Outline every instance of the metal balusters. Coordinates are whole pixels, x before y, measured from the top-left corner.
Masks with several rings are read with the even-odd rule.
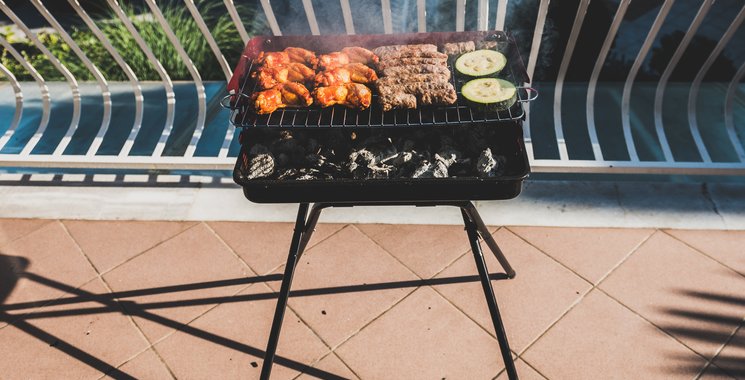
[[[135,103],[135,116],[133,125],[129,135],[124,145],[120,151],[120,156],[124,156],[128,155],[130,150],[142,124],[144,99],[139,81],[136,75],[119,53],[113,46],[109,40],[82,7],[77,0],[67,0],[72,7],[111,56],[120,67],[127,77],[132,87]]]
[[[109,127],[111,120],[111,93],[107,81],[103,76],[99,69],[95,66],[77,44],[45,7],[40,0],[31,0],[32,4],[57,32],[65,42],[91,73],[100,87],[103,100],[103,113],[102,122],[92,143],[86,153],[86,155],[94,155],[100,146],[104,136]],[[58,151],[61,155],[62,150]]]
[[[353,18],[349,2],[349,0],[340,0],[340,4],[344,21],[345,26],[345,30],[348,35],[354,35],[355,33]]]
[[[418,32],[422,33],[427,31],[426,22],[426,0],[417,0],[417,14],[418,28]]]
[[[599,53],[588,84],[588,89],[586,105],[586,116],[588,131],[595,159],[598,160],[603,160],[603,154],[599,143],[595,121],[594,106],[595,94],[598,78],[621,23],[631,0],[622,0],[615,14],[609,30]]]
[[[238,13],[233,0],[223,0],[223,2],[234,25],[235,25],[238,32],[244,44],[248,43],[249,36],[245,27]]]
[[[714,2],[714,0],[708,0],[703,2],[692,22],[672,56],[659,81],[655,92],[654,109],[654,118],[655,126],[661,145],[666,162],[672,162],[674,159],[664,130],[662,116],[662,109],[665,89],[670,77],[674,71],[692,39]]]
[[[483,31],[488,29],[489,8],[489,4],[488,0],[478,0],[477,26],[477,30]]]
[[[381,0],[382,15],[384,28],[384,33],[389,34],[393,34],[392,21],[392,17],[390,0]]]
[[[71,122],[64,136],[54,152],[55,157],[60,155],[68,145],[75,130],[79,123],[81,107],[81,100],[79,86],[76,79],[71,73],[48,49],[26,25],[21,20],[6,4],[4,0],[0,0],[0,8],[16,25],[39,50],[49,59],[52,64],[65,78],[71,90],[73,102],[73,112]],[[34,145],[28,144],[21,153],[23,155],[30,153]]]
[[[5,66],[0,63],[0,70],[10,82],[14,92],[15,100],[15,109],[13,119],[12,119],[8,128],[0,138],[0,151],[10,138],[17,127],[22,116],[23,110],[23,94],[19,83],[13,73],[8,70]]]
[[[33,66],[29,64],[21,54],[6,40],[0,35],[0,45],[10,53],[30,74],[39,87],[42,101],[42,114],[39,125],[36,131],[29,140],[20,154],[23,157],[28,156],[45,131],[49,121],[51,106],[49,90],[44,79]],[[0,145],[1,150],[6,142]]]
[[[630,113],[630,100],[631,92],[635,78],[664,21],[675,0],[665,0],[661,7],[645,40],[631,68],[624,85],[621,104],[622,110],[622,123],[624,136],[631,161],[639,161],[639,157],[634,142],[631,128]]]
[[[320,33],[319,26],[315,14],[312,4],[311,0],[301,0],[304,8],[311,32],[314,35],[319,35]]]
[[[495,30],[503,31],[505,26],[505,22],[507,10],[508,0],[497,0],[497,9],[495,25]]]
[[[130,33],[135,41],[154,67],[160,78],[166,93],[166,105],[167,109],[165,125],[155,149],[152,156],[161,156],[167,139],[173,127],[175,112],[175,95],[173,85],[170,77],[160,62],[129,19],[119,4],[117,0],[107,0],[108,4],[114,11],[119,19]]]
[[[704,77],[716,59],[733,36],[745,18],[745,5],[740,11],[725,32],[697,74],[692,83],[688,101],[688,116],[689,126],[695,143],[704,162],[711,162],[711,158],[705,146],[699,130],[696,116],[697,100],[700,85]]]
[[[579,4],[567,45],[559,70],[558,77],[556,81],[554,96],[554,107],[553,111],[555,132],[561,161],[562,160],[568,160],[568,154],[564,137],[563,128],[561,118],[561,110],[563,85],[568,68],[584,19],[590,0],[582,0]]]
[[[274,36],[281,36],[282,34],[270,3],[269,0],[260,0],[261,4],[270,27]]]
[[[745,75],[745,63],[743,63],[735,74],[728,87],[725,99],[725,109],[724,107],[725,124],[729,138],[736,152],[740,162],[745,162],[745,150],[742,143],[739,138],[735,129],[733,111],[734,99],[740,82]]]
[[[465,25],[465,6],[466,0],[456,0],[456,31],[464,31]]]

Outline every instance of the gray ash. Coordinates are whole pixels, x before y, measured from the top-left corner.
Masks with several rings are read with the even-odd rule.
[[[494,126],[393,129],[334,129],[278,131],[269,129],[254,131],[246,138],[248,150],[248,161],[243,163],[248,179],[297,180],[322,180],[347,178],[359,180],[374,179],[440,178],[457,177],[483,178],[500,176],[506,173],[507,158],[499,154],[501,146],[509,142],[500,141]]]

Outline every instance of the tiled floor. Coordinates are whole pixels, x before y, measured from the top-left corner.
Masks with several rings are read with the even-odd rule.
[[[114,222],[0,219],[0,379],[50,378],[235,379],[258,378],[292,230],[288,223],[186,222]],[[493,285],[521,379],[720,379],[745,378],[745,232],[632,229],[493,227],[491,232],[519,274],[513,280],[495,279]],[[321,224],[298,266],[273,373],[273,379],[347,378],[380,379],[507,379],[465,232],[458,226]],[[492,254],[486,256],[492,274],[502,271]]]

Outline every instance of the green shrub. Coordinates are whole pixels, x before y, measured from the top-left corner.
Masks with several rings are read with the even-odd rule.
[[[216,58],[191,15],[180,0],[169,0],[159,5],[164,16],[204,80],[225,80],[224,74]],[[125,5],[125,11],[145,41],[173,80],[193,80],[188,70],[158,23],[151,17],[138,16],[135,9]],[[99,27],[130,66],[140,80],[161,80],[153,66],[114,12],[110,9],[107,20],[97,21]],[[232,67],[236,64],[243,47],[243,43],[232,21],[225,11],[221,1],[213,0],[196,2],[200,12],[222,52]],[[120,81],[128,79],[100,42],[89,30],[72,27],[69,32],[74,40],[109,81]],[[8,27],[0,32],[46,80],[65,80],[62,75],[30,41],[15,35]],[[71,72],[80,81],[95,79],[57,33],[40,32],[36,35],[41,41]],[[32,80],[30,74],[6,51],[2,49],[1,62],[20,80]],[[242,7],[238,9],[247,22],[246,27],[251,35],[265,27],[255,9]]]

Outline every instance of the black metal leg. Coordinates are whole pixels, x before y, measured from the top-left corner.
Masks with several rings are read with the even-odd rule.
[[[514,278],[516,274],[515,270],[511,266],[484,223],[475,207],[471,202],[467,202],[465,205],[461,206],[461,210],[466,213],[477,229],[479,233],[503,268],[508,278]]]
[[[329,205],[322,203],[315,203],[311,209],[304,227],[302,238],[301,238],[298,250],[298,258],[301,256],[308,244],[314,231],[320,216],[321,211]]]
[[[485,260],[478,240],[477,225],[470,216],[466,208],[462,208],[462,214],[474,257],[493,323],[503,359],[509,379],[514,380],[518,379],[505,331],[501,318],[494,294]]]
[[[278,343],[284,315],[289,295],[291,285],[297,261],[301,253],[301,240],[305,234],[306,228],[306,216],[308,212],[309,205],[303,202],[299,207],[295,227],[281,286],[276,307],[265,355],[260,378],[263,380],[268,380],[271,374],[272,366]]]

